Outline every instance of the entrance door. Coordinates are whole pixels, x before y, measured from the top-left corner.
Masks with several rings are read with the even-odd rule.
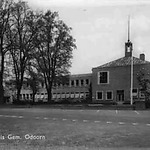
[[[124,90],[117,90],[117,102],[123,102],[124,100]]]

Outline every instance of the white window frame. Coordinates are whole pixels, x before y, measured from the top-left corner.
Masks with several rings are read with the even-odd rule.
[[[139,93],[139,97],[141,98],[145,98],[145,95],[141,93],[143,92],[141,90]]]
[[[106,94],[105,97],[106,95],[106,100],[113,100],[113,91],[112,90],[108,90],[107,92],[106,90]],[[111,99],[107,99],[107,93],[110,92],[112,93],[112,98]]]
[[[102,91],[96,91],[96,100],[104,100],[104,92]],[[101,92],[102,94],[102,99],[98,99],[98,92]]]
[[[99,71],[98,74],[98,84],[109,84],[109,71]],[[103,72],[107,72],[107,83],[100,83],[100,73]]]
[[[132,92],[133,97],[138,97],[138,92],[138,88],[133,88],[133,89]],[[136,89],[137,91],[136,93],[134,92],[133,91],[134,90]]]

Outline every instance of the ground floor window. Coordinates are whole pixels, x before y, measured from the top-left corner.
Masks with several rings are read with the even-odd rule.
[[[34,98],[33,97],[33,94],[30,94],[30,99]]]
[[[145,95],[143,90],[140,90],[139,95],[140,98],[145,98]]]
[[[111,91],[107,91],[106,94],[106,100],[112,100],[113,98],[113,92]]]
[[[99,100],[103,100],[103,91],[97,91],[96,94],[96,99]]]
[[[116,98],[117,102],[123,102],[124,100],[125,95],[124,94],[124,90],[117,90],[117,93]]]
[[[133,89],[132,92],[132,96],[137,98],[138,96],[138,89]]]
[[[25,94],[23,94],[23,99],[25,99]]]

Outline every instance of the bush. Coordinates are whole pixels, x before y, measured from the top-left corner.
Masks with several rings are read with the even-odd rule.
[[[150,108],[150,100],[146,101],[145,102],[146,108]]]
[[[94,104],[102,104],[102,105],[117,105],[117,102],[111,100],[103,101],[103,100],[100,101],[96,103],[94,103]],[[92,104],[93,104],[93,103]]]
[[[28,104],[32,105],[34,103],[32,101],[28,100],[13,100],[13,104],[18,105],[30,105]]]
[[[131,103],[129,100],[127,101],[125,101],[122,103],[127,105]]]
[[[71,104],[71,101],[68,99],[65,99],[61,100],[55,103],[62,104]]]

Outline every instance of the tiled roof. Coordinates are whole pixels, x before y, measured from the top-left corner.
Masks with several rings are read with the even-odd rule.
[[[131,65],[131,57],[122,57],[122,58],[115,60],[105,64],[98,67],[95,68],[98,68],[113,67],[122,66],[126,66]],[[150,63],[149,61],[144,61],[138,58],[134,57],[133,58],[133,63],[134,65],[145,64]]]
[[[92,73],[89,73],[85,74],[76,74],[70,75],[71,78],[74,77],[72,78],[76,77],[74,78],[79,77],[88,77],[92,76]]]

